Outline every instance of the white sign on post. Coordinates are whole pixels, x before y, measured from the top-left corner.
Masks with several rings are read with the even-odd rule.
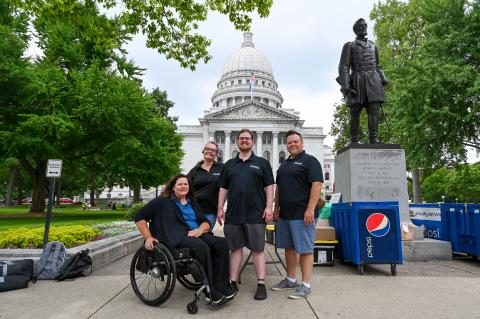
[[[46,177],[59,177],[61,176],[62,164],[62,160],[54,159],[49,159],[47,164],[47,168]]]

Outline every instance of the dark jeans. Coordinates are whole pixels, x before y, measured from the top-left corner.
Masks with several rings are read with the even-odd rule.
[[[206,233],[199,237],[185,237],[176,248],[190,248],[190,251],[193,258],[197,259],[204,268],[207,275],[210,286],[221,293],[224,293],[227,287],[229,280],[229,249],[226,241],[224,238],[215,236],[210,233]]]

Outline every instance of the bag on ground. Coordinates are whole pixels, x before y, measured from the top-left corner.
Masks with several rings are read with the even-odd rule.
[[[32,259],[23,259],[25,260],[9,261],[0,261],[0,292],[18,289],[27,288],[30,280],[34,281],[34,264]]]
[[[62,242],[53,241],[46,244],[42,252],[42,254],[36,268],[35,275],[36,279],[54,279],[60,269],[64,263],[66,258],[66,249]]]
[[[73,255],[69,258],[67,260],[61,268],[55,278],[58,281],[63,281],[61,280],[76,278],[81,276],[85,276],[84,272],[88,269],[92,270],[92,261],[90,256],[88,255],[89,251],[87,248]]]

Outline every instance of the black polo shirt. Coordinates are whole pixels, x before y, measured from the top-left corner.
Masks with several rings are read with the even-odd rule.
[[[216,214],[217,210],[219,187],[219,180],[224,164],[215,162],[213,164],[209,171],[207,171],[201,167],[204,161],[200,161],[195,167],[191,169],[188,175],[192,180],[192,187],[196,199],[204,214]]]
[[[321,166],[318,160],[313,156],[306,154],[304,150],[294,159],[288,158],[283,162],[277,172],[277,187],[279,188],[280,210],[280,218],[290,220],[303,220],[305,211],[309,201],[312,182],[323,182],[323,175]]]
[[[261,224],[265,222],[262,217],[266,204],[266,194],[264,188],[275,183],[271,167],[269,162],[263,158],[256,156],[252,151],[251,155],[245,162],[238,156],[226,162],[220,178],[220,187],[224,188],[228,190],[228,197],[227,210],[225,218],[225,223],[234,225],[243,224]]]

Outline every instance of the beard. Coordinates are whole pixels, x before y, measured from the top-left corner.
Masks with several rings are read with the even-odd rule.
[[[242,152],[247,152],[251,150],[253,146],[254,145],[244,144],[243,143],[239,145],[239,150]]]

